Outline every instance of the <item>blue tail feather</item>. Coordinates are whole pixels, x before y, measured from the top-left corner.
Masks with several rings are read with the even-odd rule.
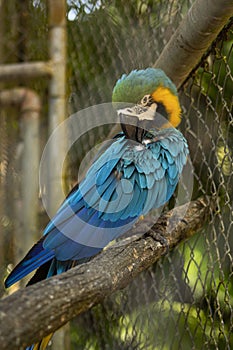
[[[27,275],[31,272],[47,262],[47,261],[51,260],[54,256],[54,251],[50,250],[47,250],[43,248],[43,239],[38,242],[38,243],[34,245],[25,257],[14,269],[10,274],[6,280],[5,283],[6,288],[10,287],[12,285]]]

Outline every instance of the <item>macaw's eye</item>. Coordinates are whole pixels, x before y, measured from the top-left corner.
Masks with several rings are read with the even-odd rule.
[[[149,95],[146,95],[141,99],[140,104],[143,106],[150,106],[153,102],[152,96],[148,94]]]

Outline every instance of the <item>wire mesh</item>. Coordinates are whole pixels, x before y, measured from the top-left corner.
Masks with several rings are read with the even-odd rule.
[[[233,197],[232,160],[233,138],[232,101],[233,81],[233,23],[231,20],[225,27],[200,63],[190,75],[184,86],[180,89],[180,98],[183,109],[183,118],[181,129],[188,141],[194,170],[194,183],[193,200],[202,195],[217,198],[218,210],[212,214],[211,221],[190,240],[182,244],[145,272],[140,275],[125,289],[117,292],[100,304],[73,320],[71,324],[71,349],[79,350],[136,349],[233,349],[233,263],[232,259],[233,239],[233,218],[232,203]],[[121,74],[136,68],[143,68],[153,65],[165,45],[193,2],[188,0],[176,1],[143,1],[133,0],[126,2],[122,0],[110,1],[69,1],[67,13],[68,20],[67,104],[70,114],[89,106],[110,101],[112,88]],[[27,25],[30,31],[24,30],[16,23],[3,42],[6,53],[1,55],[2,62],[17,61],[28,59],[47,59],[46,47],[47,17],[45,1],[24,1],[31,10],[27,12]],[[73,184],[77,179],[77,167],[86,152],[108,135],[109,129],[101,127],[85,134],[69,153],[68,182]],[[6,117],[1,119],[1,181],[2,189],[0,203],[9,201],[9,194],[5,180],[11,173],[10,163],[9,137],[13,139],[15,144],[19,144],[19,136],[16,129],[13,133],[6,126]],[[46,90],[44,81],[30,82],[46,99]],[[42,139],[46,140],[47,124],[45,117],[47,108],[45,105],[41,127]],[[18,16],[8,3],[8,11],[12,11],[14,18]],[[38,25],[40,29],[40,38],[35,40]],[[21,48],[16,53],[14,48],[15,41]],[[6,228],[14,235],[14,230],[10,224]],[[3,215],[1,225],[5,231]],[[22,51],[28,55],[22,57]],[[8,256],[6,264],[11,260]]]
[[[181,246],[138,278],[122,292],[117,293],[100,305],[75,320],[72,324],[72,343],[74,349],[229,349],[233,346],[232,329],[232,200],[232,90],[233,86],[232,77],[232,22],[222,32],[198,67],[191,75],[180,93],[183,109],[183,122],[181,128],[189,143],[191,156],[195,171],[194,199],[203,194],[219,198],[219,210],[213,214],[211,222],[192,239]],[[113,82],[111,78],[117,79],[123,70],[127,72],[136,67],[142,68],[152,65],[164,45],[189,6],[189,2],[169,2],[169,11],[163,2],[154,2],[154,6],[147,15],[146,23],[142,20],[128,32],[126,24],[133,25],[126,7],[120,15],[125,26],[114,29],[110,19],[104,25],[107,33],[112,33],[112,37],[108,39],[108,34],[104,35],[101,17],[111,10],[111,6],[106,6],[100,14],[96,11],[89,18],[87,26],[91,37],[98,27],[101,33],[101,38],[105,43],[106,55],[110,52],[111,62],[104,78],[111,77],[102,84],[97,74],[95,82],[85,73],[88,89],[87,94],[95,98],[94,103],[100,102],[96,92],[100,90],[106,94],[100,98],[108,100]],[[89,100],[85,96],[85,84],[81,79],[80,85],[85,103]],[[80,43],[75,39],[75,45],[72,49],[73,54],[80,51]],[[82,72],[91,71],[96,59],[90,63],[90,68],[84,66]],[[101,60],[102,53],[97,43],[98,65]],[[87,38],[82,31],[82,23],[79,27],[79,37]],[[75,37],[76,27],[71,27],[71,37]],[[151,19],[155,13],[158,21]],[[117,58],[113,53],[116,45]],[[102,78],[106,64],[101,64],[103,69]],[[160,14],[166,12],[166,18]],[[134,13],[133,20],[138,17]],[[84,61],[79,57],[80,64]],[[79,84],[80,79],[75,80]]]

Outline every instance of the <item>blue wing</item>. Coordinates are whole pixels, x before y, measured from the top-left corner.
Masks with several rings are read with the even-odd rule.
[[[24,259],[13,271],[6,281],[7,286],[11,285],[35,269],[49,261],[53,262],[49,265],[48,276],[64,271],[70,267],[70,261],[85,259],[97,254],[111,241],[127,231],[136,221],[140,215],[146,214],[153,208],[158,208],[169,200],[174,191],[183,167],[186,161],[188,150],[186,142],[181,133],[174,129],[166,129],[166,132],[162,131],[156,134],[156,139],[151,141],[146,145],[136,145],[122,136],[114,140],[110,146],[95,160],[78,188],[69,195],[55,216],[45,229],[43,238],[29,252]]]

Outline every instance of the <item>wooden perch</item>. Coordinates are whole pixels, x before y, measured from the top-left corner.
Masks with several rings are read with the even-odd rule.
[[[88,263],[75,267],[67,272],[18,291],[0,302],[0,339],[1,349],[13,350],[34,343],[57,329],[79,314],[87,310],[115,291],[125,287],[141,272],[150,266],[163,256],[168,248],[156,239],[158,235],[163,235],[167,240],[170,249],[191,236],[207,221],[211,214],[212,209],[208,199],[201,199],[176,208],[163,215],[155,225],[144,235],[145,229],[150,219],[139,221],[132,233],[141,234],[119,242],[102,252]]]
[[[204,53],[208,50],[210,46],[229,19],[233,14],[233,0],[196,0],[167,44],[158,59],[153,66],[163,69],[168,76],[173,80],[177,87],[180,87],[183,82],[185,81],[189,74],[197,65],[200,61]]]

